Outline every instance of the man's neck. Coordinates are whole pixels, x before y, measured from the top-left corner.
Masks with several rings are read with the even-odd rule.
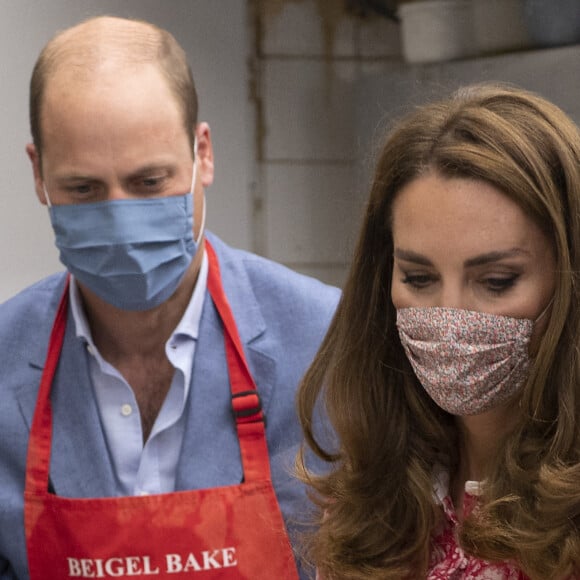
[[[168,300],[155,308],[145,311],[133,311],[121,310],[105,302],[84,286],[78,284],[88,322],[95,345],[105,360],[117,367],[120,361],[131,359],[163,356],[166,343],[181,319],[188,305],[197,281],[203,253],[200,249],[176,291]]]

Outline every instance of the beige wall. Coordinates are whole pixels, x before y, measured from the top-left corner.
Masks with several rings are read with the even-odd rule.
[[[282,2],[265,0],[259,16],[262,33],[259,46],[260,96],[262,118],[259,202],[261,227],[258,245],[266,254],[296,269],[337,285],[343,284],[360,215],[361,199],[366,193],[366,184],[359,179],[358,165],[364,153],[361,149],[354,115],[357,91],[360,80],[399,58],[399,33],[397,24],[380,18],[364,21],[348,16],[339,10],[322,8],[333,3],[310,0],[299,2]]]
[[[0,161],[0,301],[35,280],[60,268],[46,211],[36,200],[24,147],[29,138],[27,116],[27,83],[37,52],[54,32],[95,13],[114,13],[148,19],[170,29],[184,45],[192,62],[201,98],[201,117],[211,123],[216,153],[216,183],[208,190],[208,227],[230,243],[266,255],[293,268],[338,285],[343,283],[357,232],[373,163],[372,153],[389,120],[415,104],[459,84],[486,79],[508,80],[538,91],[559,104],[579,121],[580,117],[580,78],[577,74],[580,46],[516,52],[492,57],[428,65],[406,65],[401,58],[399,25],[378,17],[364,21],[347,15],[335,7],[342,3],[317,0],[81,0],[0,0],[0,74],[2,79]]]

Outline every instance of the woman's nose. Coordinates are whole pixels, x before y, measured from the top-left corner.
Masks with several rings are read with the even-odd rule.
[[[466,297],[464,291],[459,284],[445,283],[441,286],[441,290],[437,298],[437,302],[436,306],[447,308],[465,309],[467,307],[466,302]]]

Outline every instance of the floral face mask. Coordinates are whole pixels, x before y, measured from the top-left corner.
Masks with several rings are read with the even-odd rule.
[[[418,379],[435,403],[448,412],[455,415],[472,415],[482,413],[512,397],[524,384],[527,379],[531,360],[528,349],[535,321],[452,308],[432,307],[428,308],[403,308],[397,310],[397,326],[401,343]]]

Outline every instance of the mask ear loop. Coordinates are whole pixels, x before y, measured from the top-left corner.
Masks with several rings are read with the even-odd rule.
[[[203,200],[202,215],[202,219],[197,239],[195,241],[196,245],[200,245],[199,244],[204,233],[205,228],[206,214],[206,203],[205,196],[204,194]]]
[[[548,303],[544,309],[536,319],[535,318],[534,324],[536,324],[545,316],[549,309],[552,305],[554,301],[554,296],[553,296]]]
[[[47,203],[47,207],[50,209],[52,206],[51,202],[46,185],[43,181],[43,189]]]

